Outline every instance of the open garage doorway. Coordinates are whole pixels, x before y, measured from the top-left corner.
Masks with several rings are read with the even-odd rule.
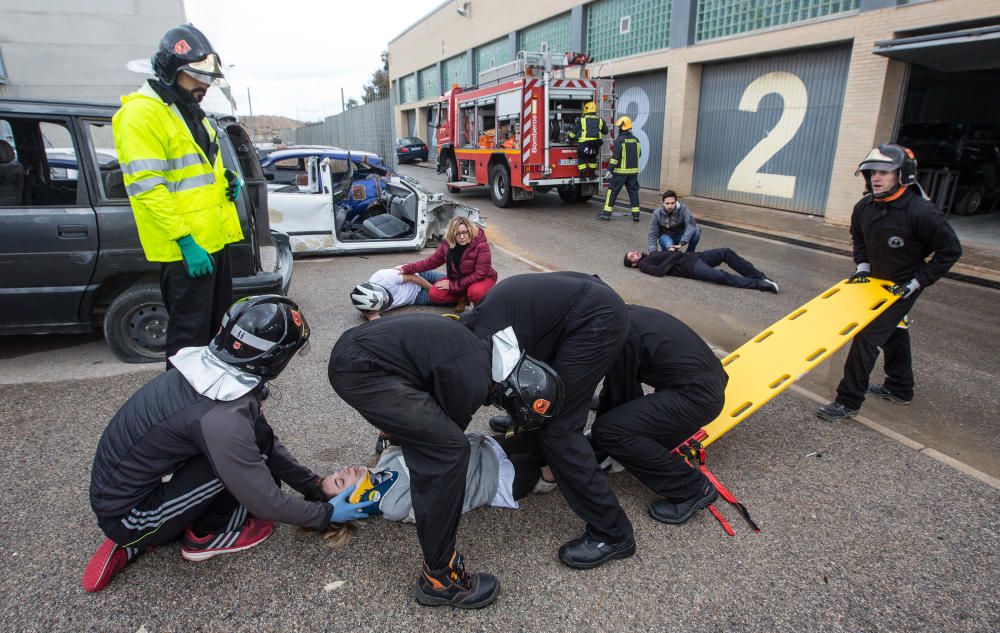
[[[896,138],[897,142],[913,149],[919,164],[919,181],[935,204],[946,213],[963,242],[975,242],[1000,248],[1000,97],[1000,25],[978,26],[917,35],[878,43],[875,52],[910,63]]]

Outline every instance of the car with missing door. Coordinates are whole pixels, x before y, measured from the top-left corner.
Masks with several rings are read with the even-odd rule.
[[[145,260],[115,151],[110,119],[118,108],[105,105],[44,101],[0,100],[0,334],[74,333],[101,330],[115,355],[124,362],[152,362],[163,360],[167,315],[159,288],[159,264]],[[268,218],[267,181],[247,132],[233,117],[213,117],[225,165],[241,173],[246,184],[236,202],[245,239],[231,246],[234,298],[257,294],[286,294],[292,276],[292,258],[288,238],[271,230]]]

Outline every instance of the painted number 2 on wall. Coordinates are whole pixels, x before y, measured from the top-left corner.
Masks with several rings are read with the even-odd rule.
[[[779,94],[783,100],[783,109],[777,124],[746,155],[736,166],[727,185],[729,190],[791,199],[794,195],[796,176],[760,172],[761,167],[794,138],[804,119],[808,103],[807,87],[797,75],[784,71],[766,73],[752,81],[743,92],[738,109],[745,112],[757,112],[761,99],[770,94]]]

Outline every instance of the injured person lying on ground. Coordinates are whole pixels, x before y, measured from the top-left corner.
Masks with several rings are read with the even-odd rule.
[[[668,250],[649,254],[639,251],[628,251],[624,258],[624,266],[628,268],[636,268],[647,274],[660,277],[668,275],[707,281],[739,288],[756,289],[769,292],[779,293],[779,286],[730,248],[718,248],[696,252],[682,252],[678,250]],[[723,262],[738,274],[734,274],[717,269]]]
[[[506,438],[502,435],[491,437],[469,432],[466,436],[470,446],[470,457],[466,477],[465,496],[462,508],[463,513],[484,506],[519,509],[518,500],[533,492],[540,493],[549,492],[556,487],[551,472],[544,464],[544,458],[528,444],[519,438]],[[358,503],[357,498],[377,503],[366,511],[369,516],[378,516],[391,521],[416,522],[411,499],[409,473],[401,446],[391,445],[382,452],[377,464],[370,469],[363,466],[350,466],[341,468],[323,481],[323,493],[329,498],[334,498],[349,489],[353,490],[349,497],[352,503]],[[330,524],[324,536],[334,545],[345,545],[352,537],[356,527],[351,523]]]

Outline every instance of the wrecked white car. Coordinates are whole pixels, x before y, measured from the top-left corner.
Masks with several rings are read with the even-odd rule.
[[[293,255],[326,255],[418,250],[441,239],[449,221],[456,216],[463,216],[482,226],[478,210],[444,198],[443,194],[430,192],[422,187],[417,180],[387,172],[367,174],[359,179],[356,169],[369,169],[370,165],[355,162],[350,156],[345,160],[313,155],[305,160],[305,184],[288,185],[268,184],[269,219],[272,228],[289,236]],[[362,210],[357,209],[357,201],[369,199]],[[369,190],[373,182],[376,188],[374,198]]]

